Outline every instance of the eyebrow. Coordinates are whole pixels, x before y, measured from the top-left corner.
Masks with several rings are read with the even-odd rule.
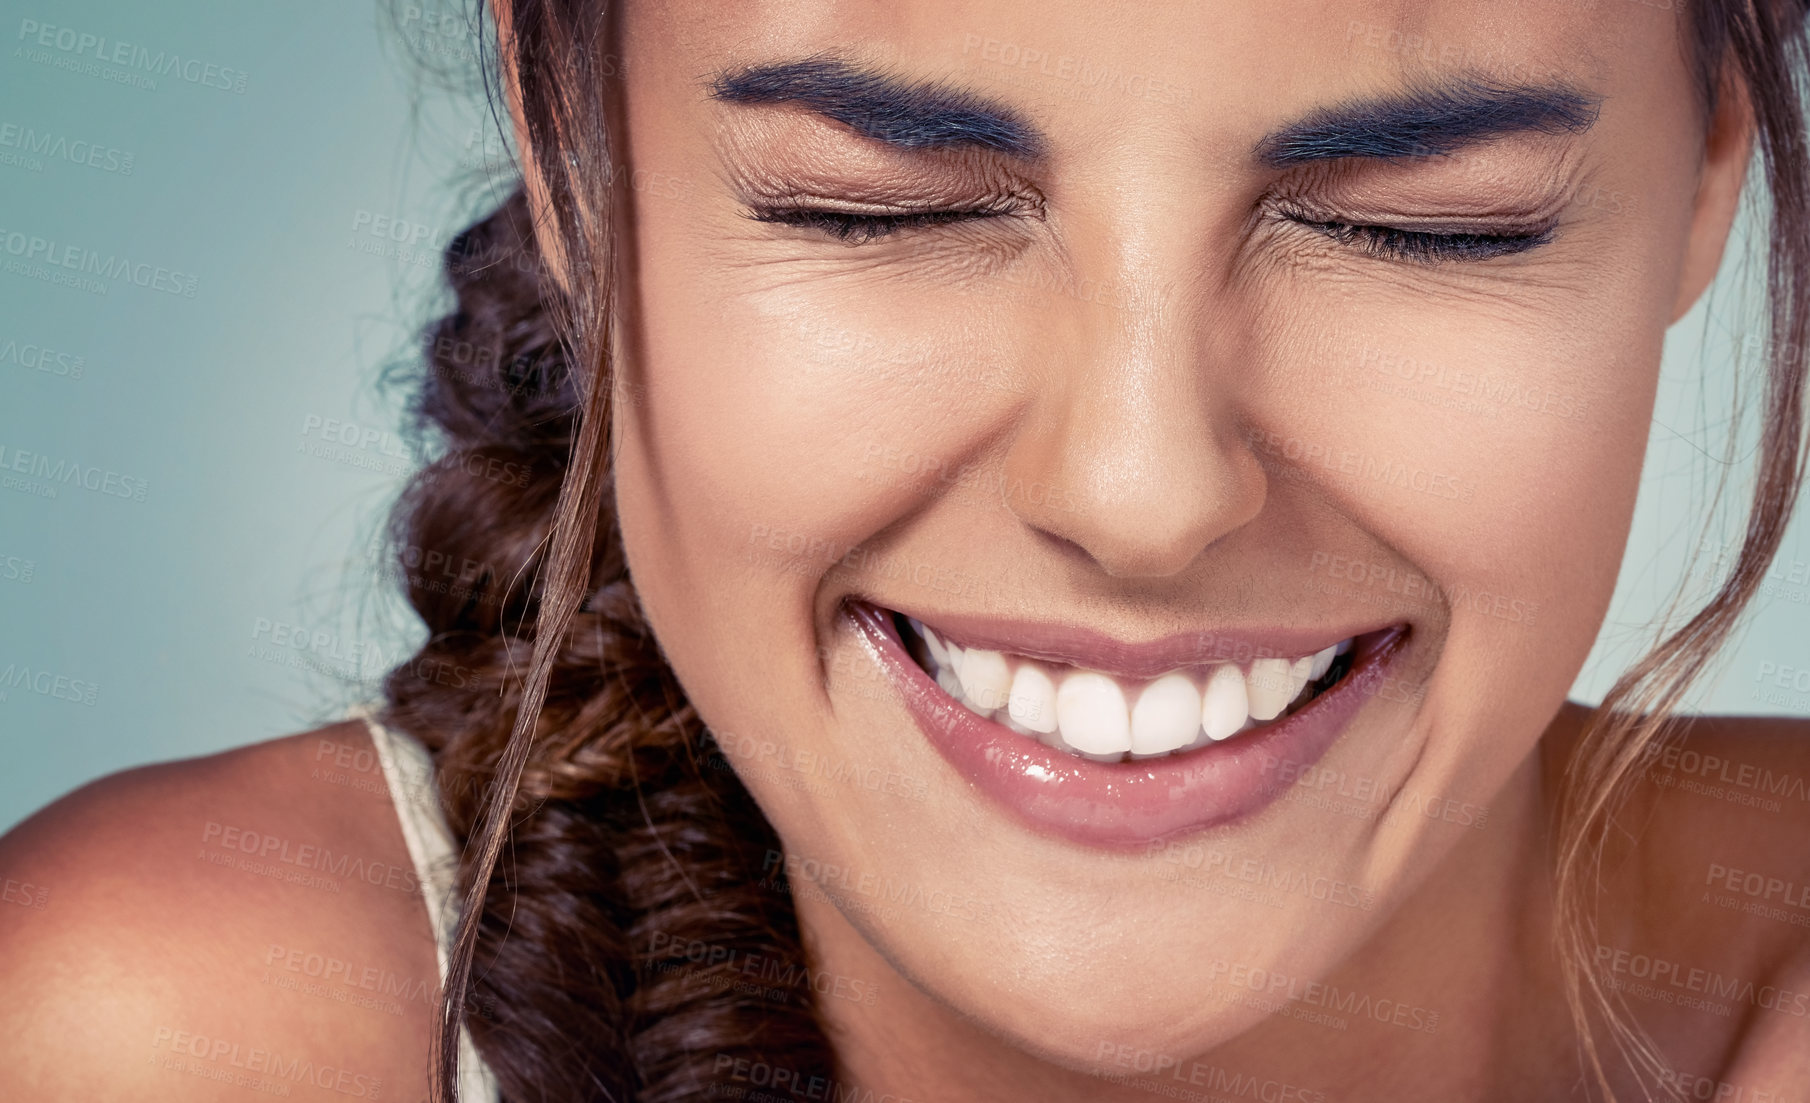
[[[1048,143],[1039,131],[1011,109],[942,82],[916,82],[861,68],[831,57],[746,67],[719,75],[710,85],[713,99],[742,104],[796,104],[849,127],[868,138],[906,150],[979,148],[1029,160],[1040,158]]]
[[[1595,123],[1602,99],[1567,85],[1502,85],[1475,78],[1390,95],[1365,98],[1318,110],[1267,135],[1255,148],[1259,162],[1275,168],[1346,158],[1396,160],[1436,156],[1467,146],[1510,135],[1581,133]]]

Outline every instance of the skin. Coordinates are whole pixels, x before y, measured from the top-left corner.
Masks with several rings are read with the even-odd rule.
[[[1751,126],[1738,95],[1707,121],[1695,107],[1673,13],[1636,5],[1335,4],[1137,5],[1134,15],[1082,3],[631,5],[622,22],[622,332],[614,459],[622,532],[638,589],[669,661],[795,860],[808,858],[909,894],[884,910],[863,892],[791,878],[815,971],[877,986],[877,1001],[822,1000],[845,1083],[914,1100],[1145,1099],[1148,1085],[1106,1082],[1159,1056],[1190,1090],[1207,1091],[1213,1070],[1290,1085],[1300,1099],[1581,1099],[1578,1056],[1551,955],[1546,822],[1582,710],[1564,699],[1600,626],[1620,565],[1649,425],[1663,334],[1715,275],[1742,181]],[[1187,629],[1405,623],[1413,630],[1394,693],[1375,698],[1318,765],[1369,794],[1353,807],[1291,798],[1152,854],[1098,851],[1034,833],[957,776],[925,741],[836,610],[851,594],[925,618],[956,612],[1078,623],[1132,642]],[[8,1015],[9,1077],[47,1097],[121,1089],[152,1099],[236,1090],[109,1056],[166,1019],[170,991],[192,1012],[358,1055],[406,1085],[425,1052],[425,1019],[357,1020],[251,984],[230,969],[174,966],[229,937],[232,961],[328,927],[371,959],[432,971],[432,941],[387,899],[296,902],[187,868],[195,803],[402,853],[381,800],[323,813],[303,738],[121,777],[59,801],[0,843],[0,864],[68,885],[88,923],[26,921],[0,932],[0,983],[25,995]],[[1803,810],[1759,811],[1649,784],[1629,811],[1649,831],[1606,883],[1602,942],[1802,993],[1810,966],[1793,926],[1701,902],[1711,863],[1804,879]],[[1484,75],[1557,74],[1603,98],[1599,120],[1584,135],[1511,138],[1416,163],[1283,172],[1251,162],[1262,135],[1317,108],[1448,72],[1368,42],[1371,26],[1470,51]],[[968,87],[1035,122],[1052,146],[1034,171],[980,155],[899,153],[794,107],[727,105],[704,91],[722,69],[829,53]],[[1803,1082],[1808,1018],[1738,1007],[1732,1016],[1631,999],[1676,1069],[1761,1091]],[[1517,256],[1430,266],[1375,255],[1264,213],[1285,193],[1357,222],[1560,213],[1553,241]],[[857,246],[748,215],[788,194],[967,206],[1001,191],[1040,197],[1040,213],[915,230]],[[1344,1030],[1269,1011],[1246,969],[1403,1003],[1429,1031],[1347,1014]],[[1448,391],[1377,372],[1376,361],[1445,365],[1566,397],[1573,412],[1445,407]],[[1810,771],[1795,721],[1700,721],[1685,745],[1784,773]],[[988,41],[1019,44],[1187,91],[1167,101],[1015,70],[989,57]],[[766,743],[905,779],[924,799],[799,778],[744,748]],[[1438,475],[1436,492],[1290,459],[1304,444]],[[1348,893],[1356,907],[1204,870],[1207,853]],[[1416,580],[1412,587],[1358,583],[1329,569],[1335,558]],[[122,880],[158,908],[121,917],[105,893]],[[773,533],[821,542],[805,556],[772,549]]]

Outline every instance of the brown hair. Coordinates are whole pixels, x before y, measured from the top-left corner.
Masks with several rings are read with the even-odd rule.
[[[607,94],[622,65],[609,51],[616,6],[595,0],[503,0],[527,149],[545,186],[569,296],[540,257],[522,189],[448,245],[444,267],[457,305],[429,328],[413,415],[440,455],[416,476],[393,512],[392,538],[407,569],[424,559],[461,564],[454,587],[405,569],[409,598],[430,632],[418,655],[388,676],[385,721],[420,738],[433,753],[448,819],[463,849],[458,878],[464,901],[440,1006],[432,1098],[456,1099],[456,1035],[463,1022],[510,1100],[679,1100],[705,1095],[724,1069],[762,1062],[801,1081],[834,1074],[832,1050],[814,1010],[806,955],[783,877],[771,876],[780,841],[710,741],[643,620],[615,526],[607,437],[611,410],[615,168]],[[1767,277],[1770,336],[1757,482],[1739,558],[1713,600],[1616,683],[1578,744],[1559,799],[1555,884],[1566,994],[1597,1084],[1612,1097],[1590,1016],[1601,1016],[1617,1049],[1648,1077],[1663,1078],[1664,1062],[1596,973],[1594,912],[1601,846],[1649,748],[1670,733],[1669,717],[1727,638],[1775,555],[1804,478],[1804,353],[1810,306],[1810,170],[1803,117],[1806,0],[1699,0],[1688,7],[1686,37],[1704,106],[1742,90],[1753,107],[1773,219]],[[785,964],[781,991],[734,984],[729,972],[751,955]]]

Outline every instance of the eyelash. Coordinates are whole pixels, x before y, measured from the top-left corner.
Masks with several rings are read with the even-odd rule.
[[[1450,261],[1479,261],[1526,252],[1549,242],[1554,234],[1551,227],[1519,233],[1435,232],[1317,219],[1298,213],[1284,213],[1282,217],[1373,256],[1432,265]],[[901,232],[999,216],[1008,212],[999,209],[937,210],[876,214],[807,207],[778,207],[757,209],[751,215],[757,221],[793,226],[818,231],[848,245],[860,245]]]
[[[1451,261],[1479,261],[1526,252],[1549,242],[1553,236],[1553,227],[1514,233],[1444,232],[1410,230],[1396,227],[1314,219],[1300,213],[1284,213],[1284,218],[1325,235],[1342,244],[1351,245],[1372,256],[1431,265]]]
[[[786,225],[819,231],[849,245],[859,245],[900,232],[927,228],[959,222],[998,217],[1009,212],[1005,210],[987,208],[964,210],[930,210],[879,214],[852,212],[823,208],[797,207],[757,208],[751,215],[756,221]]]

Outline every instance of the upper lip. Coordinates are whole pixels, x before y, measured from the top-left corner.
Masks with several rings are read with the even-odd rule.
[[[1347,639],[1387,629],[1396,621],[1336,627],[1255,626],[1186,631],[1147,641],[1128,642],[1077,624],[1000,618],[952,612],[923,611],[872,602],[877,607],[911,617],[962,648],[977,647],[1138,680],[1153,679],[1175,669],[1227,661],[1247,665],[1252,659],[1269,657],[1291,659],[1310,655]]]

